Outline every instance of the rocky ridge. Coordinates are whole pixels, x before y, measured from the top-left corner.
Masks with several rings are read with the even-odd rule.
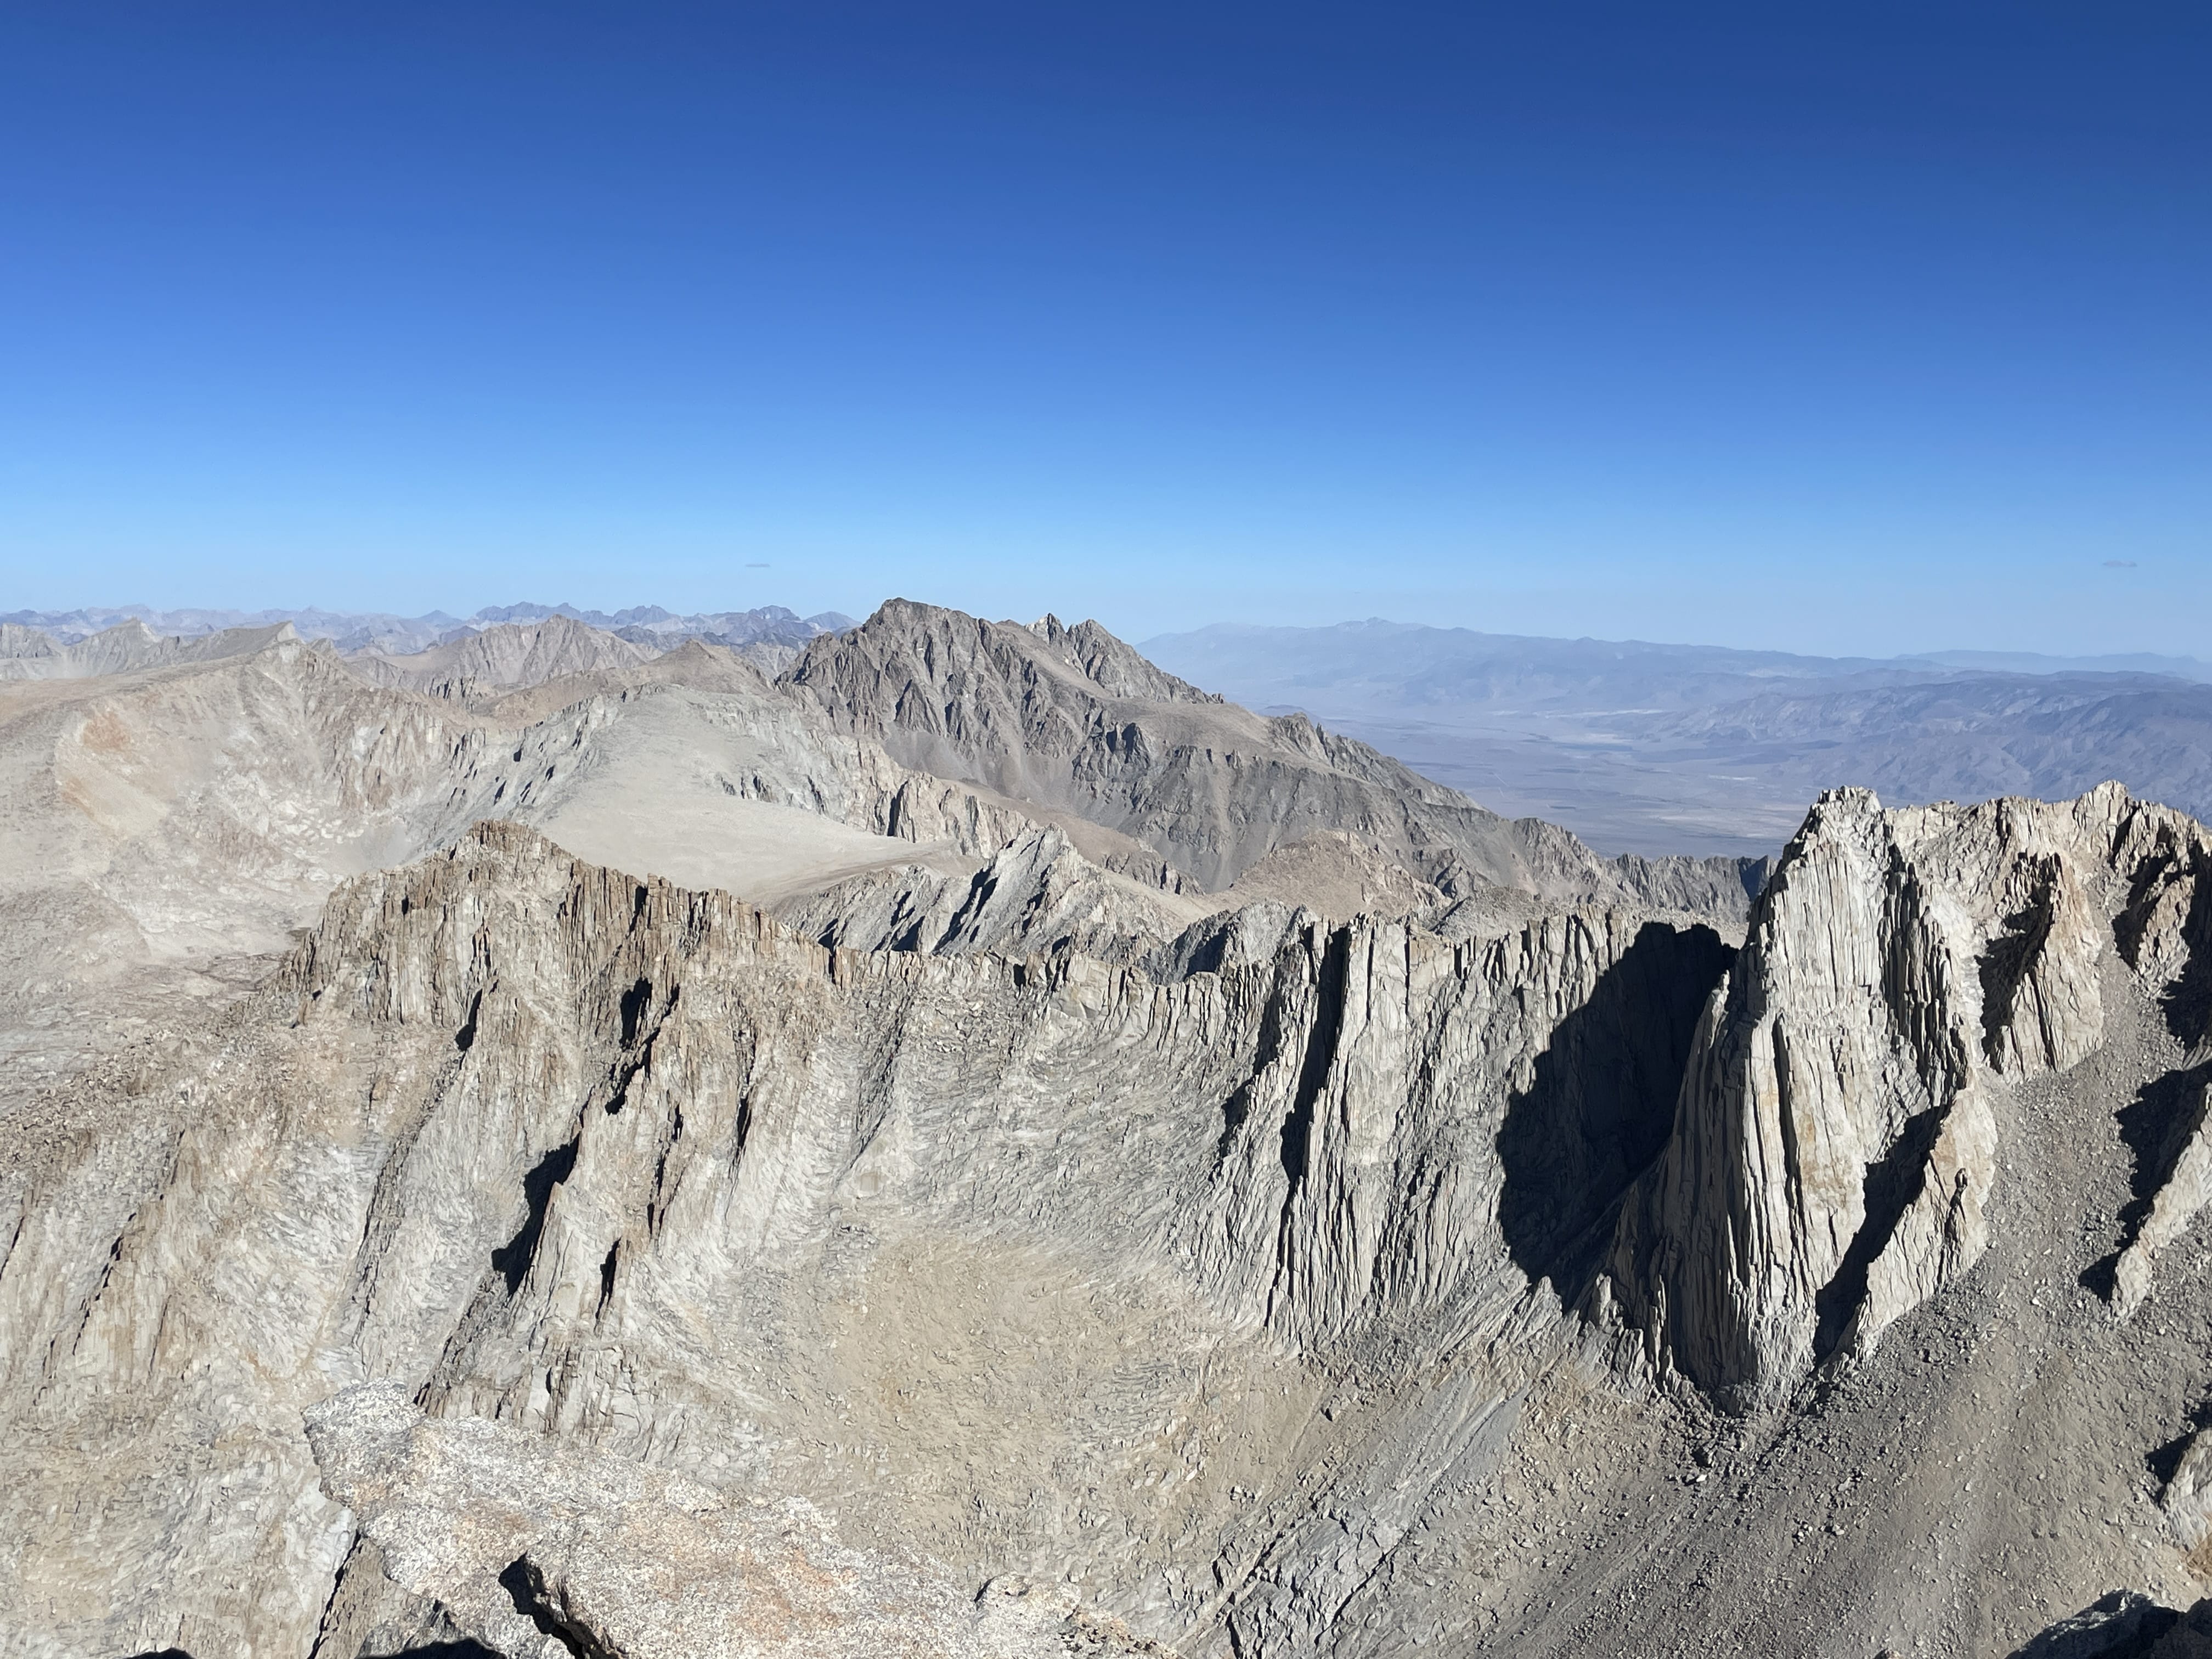
[[[0,1042],[35,1066],[10,1086],[64,1072],[118,1033],[141,1030],[175,1001],[232,994],[346,875],[415,857],[493,814],[541,825],[588,856],[775,902],[913,860],[966,878],[1025,833],[1053,826],[1092,865],[1157,891],[1179,926],[1231,900],[1192,908],[1206,884],[1129,833],[1092,797],[1028,798],[917,769],[750,662],[696,641],[652,660],[571,672],[501,694],[449,661],[423,684],[453,696],[363,680],[361,665],[280,629],[169,642],[114,673],[18,680],[0,691],[0,770],[10,786],[0,811],[0,906],[20,940],[19,975],[0,988]],[[1267,724],[1197,698],[1260,747],[1226,752],[1211,811],[1257,859],[1248,897],[1410,912],[1429,890],[1392,850],[1398,842],[1358,833],[1367,809],[1322,756],[1273,753]],[[1130,664],[1127,649],[1091,626],[1050,637],[1017,629],[1082,696],[1104,688],[1075,674],[1088,661],[1124,690],[1160,691],[1164,702],[1119,704],[1132,730],[1182,705]],[[1639,880],[1655,900],[1734,926],[1747,902],[1736,869],[1682,862],[1662,880]],[[1532,892],[1482,883],[1448,857],[1439,878],[1490,912],[1510,911]],[[1287,767],[1328,810],[1273,823],[1266,791]],[[565,672],[574,662],[526,643],[489,678]],[[1592,896],[1621,887],[1585,849],[1569,861]],[[1014,679],[972,688],[978,702],[998,705],[1027,670],[1018,656],[1001,665]],[[1354,747],[1358,766],[1388,765]],[[1152,788],[1124,767],[1126,787]]]
[[[1569,911],[1457,944],[1398,921],[1270,922],[1239,957],[1122,967],[1063,948],[1044,957],[822,948],[737,901],[581,865],[523,828],[489,823],[425,864],[354,879],[279,973],[195,1057],[101,1085],[125,1092],[146,1158],[106,1138],[54,1149],[18,1187],[0,1300],[18,1457],[11,1583],[40,1585],[67,1639],[306,1651],[336,1583],[353,1582],[349,1629],[427,1627],[466,1599],[366,1572],[387,1546],[322,1494],[295,1414],[354,1378],[388,1378],[441,1419],[489,1419],[734,1493],[799,1498],[851,1517],[853,1549],[918,1548],[971,1588],[1007,1575],[1071,1583],[1084,1608],[1178,1650],[1368,1653],[1392,1630],[1540,1652],[1540,1579],[1436,1571],[1586,1422],[1786,1462],[1802,1421],[1781,1407],[1820,1372],[1847,1390],[1884,1382],[1885,1332],[1941,1309],[1993,1246],[2013,1093],[2093,1059],[2137,1000],[2182,1042],[2202,938],[2197,826],[2111,790],[2072,804],[1884,813],[1863,794],[1825,800],[1782,860],[1739,954],[1711,932],[1619,912]],[[222,1582],[160,1571],[212,1547],[196,1510],[150,1494],[204,1492],[191,1447],[227,1444]],[[40,1507],[54,1490],[98,1491],[130,1532],[105,1538],[104,1574]],[[2197,1459],[2177,1471],[2158,1524],[2179,1557]],[[1926,1631],[1893,1562],[1869,1611]],[[1607,1514],[1657,1498],[1646,1473],[1613,1468]],[[125,1421],[155,1429],[101,1474],[69,1446],[121,1447]],[[1698,1242],[1722,1232],[1765,1241],[1746,1270]],[[1746,1474],[1747,1519],[1790,1500]],[[1779,1147],[1761,1182],[1730,1146]],[[1703,1400],[1750,1415],[1717,1435]]]
[[[0,679],[82,680],[145,669],[213,661],[249,654],[275,644],[298,641],[299,636],[288,623],[265,628],[226,629],[191,638],[162,636],[135,620],[64,644],[37,630],[14,624],[0,624]]]
[[[657,653],[647,647],[557,614],[534,623],[499,624],[408,654],[359,653],[349,659],[353,670],[374,684],[405,688],[444,699],[465,701],[596,671],[634,667]]]
[[[1484,883],[1558,898],[1588,895],[1740,917],[1761,873],[1742,860],[1604,861],[1564,830],[1534,820],[1505,821],[1363,744],[1323,732],[1300,714],[1268,720],[1160,672],[1092,623],[1069,630],[1049,616],[1031,628],[893,600],[856,629],[813,641],[783,682],[822,708],[839,728],[880,742],[902,765],[1067,811],[1133,838],[1210,890],[1221,890],[1273,851],[1323,830],[1347,831],[1448,892]]]
[[[1529,1656],[1681,1651],[2094,1653],[2193,1640],[2200,1621],[2103,1592],[2123,1583],[2185,1607],[2207,1569],[2212,1256],[2200,1238],[2212,1032],[2212,836],[2112,787],[2073,801],[1885,810],[1863,790],[1824,796],[1753,899],[1734,864],[1606,862],[1435,791],[1393,810],[1391,762],[1304,725],[1262,721],[1164,677],[1103,632],[891,607],[776,680],[711,646],[463,700],[367,684],[331,650],[277,635],[234,654],[0,693],[21,1008],[104,1006],[137,951],[249,965],[194,1008],[149,985],[146,1027],[100,1033],[15,1111],[0,1182],[0,1651],[57,1655],[705,1652],[769,1601],[814,1609],[796,1642],[985,1650],[1379,1655],[1422,1644]],[[118,918],[104,963],[69,924],[98,901]],[[27,1012],[15,1028],[27,1056],[57,1048]]]

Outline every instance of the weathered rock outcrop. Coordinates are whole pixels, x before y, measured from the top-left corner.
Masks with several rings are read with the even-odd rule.
[[[2172,981],[2192,959],[2179,842],[2195,828],[2110,786],[2060,806],[2013,801],[1885,811],[1867,791],[1826,795],[1784,856],[1753,912],[1746,947],[1701,1027],[1668,1152],[1622,1216],[1612,1268],[1623,1305],[1650,1336],[1650,1352],[1737,1407],[1772,1402],[1831,1352],[1864,1351],[1893,1321],[1968,1269],[1987,1245],[1985,1210],[1998,1159],[1991,1091],[2008,1081],[2068,1068],[2097,1048],[2106,1030],[2100,968],[2117,929],[2124,954]],[[2123,1306],[2139,1299],[2149,1258],[2203,1202],[2204,1156],[2186,1135],[2170,1192],[2120,1265]]]

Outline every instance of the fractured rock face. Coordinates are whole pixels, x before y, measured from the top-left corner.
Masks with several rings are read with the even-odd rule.
[[[2098,979],[2100,955],[2112,931],[2106,920],[2085,892],[2081,878],[2063,857],[2052,854],[2020,861],[2014,882],[2027,890],[2017,908],[2003,899],[2004,932],[1990,941],[1981,959],[1984,1044],[1987,1060],[1996,1070],[2014,1076],[2065,1070],[2092,1052],[2104,1035],[2103,1011]]]
[[[122,1413],[166,1425],[179,1448],[229,1435],[269,1472],[261,1487],[225,1499],[247,1530],[234,1580],[64,1566],[70,1540],[24,1515],[25,1559],[113,1623],[186,1645],[304,1641],[349,1544],[343,1518],[299,1481],[304,1451],[280,1420],[351,1377],[395,1379],[443,1417],[476,1415],[703,1470],[712,1462],[846,1506],[890,1489],[900,1528],[981,1572],[1079,1572],[1152,1639],[1216,1646],[1238,1619],[1308,1650],[1388,1559],[1448,1468],[1494,1456],[1516,1355],[1561,1340],[1558,1298],[1589,1279],[1608,1208],[1659,1142],[1697,1007],[1729,954],[1713,933],[1607,911],[1556,915],[1498,937],[1452,943],[1400,922],[1282,916],[1170,979],[1068,953],[1046,961],[820,948],[736,900],[583,866],[520,826],[485,824],[447,854],[343,887],[282,972],[243,1009],[206,1060],[137,1081],[127,1179],[94,1147],[47,1160],[0,1276],[7,1389],[40,1419],[107,1437]],[[1405,1445],[1336,1445],[1311,1483],[1265,1475],[1336,1366],[1378,1352],[1460,1370],[1450,1391],[1402,1408],[1435,1430]],[[1322,1596],[1305,1557],[1268,1553],[1282,1528],[1322,1540],[1333,1513],[1371,1515],[1369,1565]],[[1068,1492],[1126,1543],[1070,1565]],[[132,1455],[133,1480],[200,1492],[164,1440]],[[1009,1304],[971,1330],[968,1289],[985,1272]],[[1249,1588],[1227,1599],[1188,1573],[1193,1555]],[[1036,1321],[1037,1337],[1008,1345],[1006,1322]]]
[[[2115,1261],[2113,1301],[2116,1311],[2124,1318],[2141,1306],[2151,1289],[2153,1266],[2158,1255],[2176,1243],[2212,1198],[2212,1085],[2199,1084],[2195,1103],[2175,1129],[2179,1146],[2154,1196],[2150,1210]]]
[[[1930,1269],[1940,1277],[1980,1249],[1980,1202],[1991,1172],[1990,1138],[1954,948],[1871,796],[1826,798],[1769,883],[1732,975],[1709,1010],[1684,1087],[1675,1135],[1661,1165],[1622,1221],[1614,1267],[1631,1308],[1648,1322],[1661,1358],[1734,1402],[1750,1403],[1797,1380],[1822,1345],[1832,1349],[1850,1323],[1870,1302],[1876,1258],[1857,1244],[1870,1222],[1883,1249],[1918,1200],[1939,1203]],[[1834,1285],[1850,1300],[1820,1305]],[[1838,1285],[1850,1264],[1860,1282]]]
[[[2067,805],[2008,802],[1884,811],[1863,790],[1823,796],[1756,905],[1746,946],[1701,1029],[1668,1152],[1622,1215],[1613,1263],[1621,1303],[1649,1334],[1651,1354],[1740,1407],[1771,1402],[1830,1352],[1864,1351],[1890,1323],[1970,1267],[1987,1243],[1985,1209],[1997,1162],[1991,1091],[2008,1079],[2068,1068],[2095,1048],[2105,1032],[2099,968],[2125,882],[2152,859],[2130,846],[2172,846],[2176,817],[2107,787]],[[2171,890],[2144,902],[2139,878],[2135,954],[2163,961],[2186,907]],[[2195,1164],[2186,1164],[2171,1217],[2194,1213]]]

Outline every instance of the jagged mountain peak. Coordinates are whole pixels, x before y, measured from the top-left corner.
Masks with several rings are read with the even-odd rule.
[[[904,765],[1075,814],[1141,842],[1208,890],[1222,890],[1274,851],[1324,831],[1346,831],[1439,886],[1469,879],[1544,894],[1662,898],[1644,890],[1655,878],[1740,915],[1744,897],[1735,866],[1686,879],[1681,870],[1603,861],[1568,832],[1535,821],[1508,822],[1359,742],[1322,731],[1302,715],[1267,718],[1200,690],[1155,667],[1097,624],[994,623],[954,611],[897,599],[849,633],[816,639],[781,682],[819,708],[842,728],[879,741]]]
[[[1060,669],[1072,670],[1104,696],[1126,700],[1206,703],[1223,702],[1160,670],[1094,620],[1067,627],[1049,615],[1031,624],[988,620],[955,610],[900,598],[885,601],[867,620],[840,635],[817,637],[788,673],[794,681],[817,684],[853,663],[867,662],[886,674],[903,668],[911,682],[939,681],[953,672],[981,672],[1011,680]]]

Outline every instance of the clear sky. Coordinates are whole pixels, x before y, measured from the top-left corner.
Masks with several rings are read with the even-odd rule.
[[[1863,652],[1954,647],[2212,652],[2212,11],[2200,3],[1527,4],[845,3],[743,4],[12,0],[0,13],[0,609],[112,602],[466,611],[509,599],[863,611],[895,592],[999,615],[1095,615],[1131,636],[1215,620],[1319,623],[1372,614],[1490,629]]]

